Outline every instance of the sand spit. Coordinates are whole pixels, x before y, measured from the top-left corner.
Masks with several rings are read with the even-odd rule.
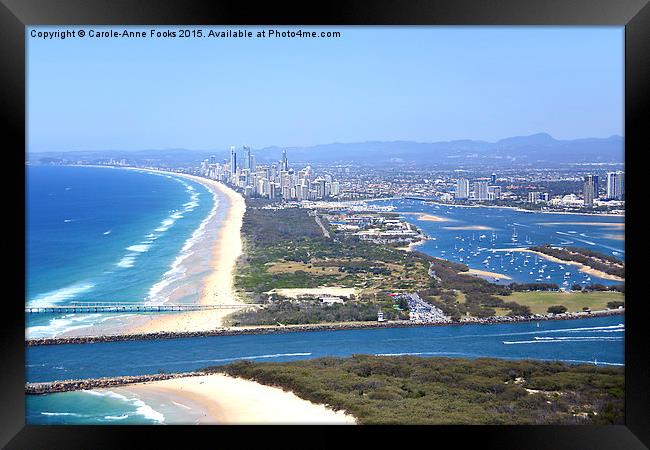
[[[164,423],[175,424],[356,424],[355,418],[341,411],[335,411],[325,405],[314,404],[280,388],[263,385],[252,381],[220,374],[169,379],[125,386],[121,390],[137,395],[140,399],[156,408],[155,403],[163,400],[190,409],[187,417],[180,416],[168,419]]]

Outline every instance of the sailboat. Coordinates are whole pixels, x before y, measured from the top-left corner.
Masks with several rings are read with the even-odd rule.
[[[513,233],[511,238],[512,242],[517,242],[517,238],[518,236],[516,230],[517,229],[513,227]]]

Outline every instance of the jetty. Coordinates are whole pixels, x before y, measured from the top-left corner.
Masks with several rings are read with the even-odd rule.
[[[249,304],[245,305],[237,304],[172,304],[168,303],[160,304],[151,304],[131,302],[73,302],[66,305],[42,306],[25,306],[25,313],[29,314],[38,313],[50,314],[63,313],[105,313],[128,312],[155,312],[188,311],[219,309],[240,309],[243,307],[258,307],[261,305]]]

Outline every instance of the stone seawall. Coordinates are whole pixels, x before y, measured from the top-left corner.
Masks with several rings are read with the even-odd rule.
[[[194,376],[205,375],[205,373],[199,372],[189,372],[185,373],[165,374],[159,374],[132,376],[108,377],[93,379],[66,380],[36,383],[27,383],[25,386],[25,393],[31,395],[48,394],[52,393],[115,387],[129,384],[150,382],[178,378]]]
[[[537,315],[529,317],[523,317],[495,316],[483,319],[466,319],[460,322],[428,323],[421,323],[409,321],[402,321],[354,323],[320,324],[290,325],[270,327],[232,328],[190,332],[159,332],[155,333],[91,336],[83,336],[48,338],[29,339],[25,341],[26,346],[77,344],[109,342],[143,340],[169,339],[201,337],[246,335],[257,334],[270,334],[300,332],[333,331],[342,330],[384,328],[398,328],[432,326],[461,326],[467,324],[485,324],[510,323],[555,320],[568,320],[624,314],[624,309],[618,310],[612,310],[596,311],[589,313],[580,312],[576,313],[567,313],[560,315]]]

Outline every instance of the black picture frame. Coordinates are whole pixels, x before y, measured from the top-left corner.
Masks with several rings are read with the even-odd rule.
[[[229,24],[375,25],[625,25],[625,98],[626,194],[628,206],[626,213],[626,259],[633,262],[626,276],[627,291],[625,355],[626,417],[624,426],[514,426],[496,427],[440,426],[433,429],[395,429],[391,427],[358,427],[344,429],[346,439],[355,435],[393,445],[435,445],[449,439],[457,445],[472,441],[475,446],[504,449],[545,448],[600,449],[647,448],[650,444],[650,353],[647,346],[648,328],[644,322],[647,310],[640,277],[643,255],[633,236],[641,236],[643,199],[641,155],[648,151],[647,126],[643,121],[648,105],[650,86],[650,7],[647,0],[508,0],[404,1],[378,0],[372,1],[266,2],[175,0],[144,1],[102,0],[0,0],[0,46],[2,50],[2,66],[0,84],[4,116],[3,151],[6,200],[11,201],[11,236],[25,236],[24,215],[17,213],[24,205],[25,162],[16,148],[25,148],[25,27],[38,25],[111,24],[130,25]],[[24,364],[24,239],[9,238],[15,249],[7,250],[12,270],[2,306],[2,356],[0,412],[0,445],[15,449],[62,448],[111,448],[144,442],[146,447],[170,444],[173,436],[198,443],[216,437],[224,443],[226,433],[242,446],[253,436],[263,434],[270,442],[292,443],[275,435],[287,429],[263,427],[250,433],[241,427],[193,427],[190,432],[186,427],[163,427],[151,428],[136,426],[26,426],[24,400],[25,369]],[[339,428],[306,427],[301,430],[313,444],[341,438]]]

